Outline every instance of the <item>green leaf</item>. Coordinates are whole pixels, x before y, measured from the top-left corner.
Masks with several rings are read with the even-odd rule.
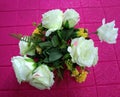
[[[56,68],[56,69],[60,68],[63,69],[63,65],[61,64],[65,64],[61,61],[59,60],[56,61],[55,60],[52,66]]]
[[[69,24],[68,20],[67,20],[64,25],[65,28],[69,28]]]
[[[60,35],[62,39],[66,41],[70,39],[74,36],[75,32],[74,28],[66,29],[64,28],[63,30],[59,31],[59,37]]]
[[[61,40],[62,40],[61,31],[59,30],[58,29],[57,33],[60,39]]]
[[[67,40],[71,38],[72,38],[73,34],[75,33],[74,30],[75,29],[70,28],[72,29],[70,29],[66,31],[67,35],[66,34],[65,40]]]
[[[47,57],[49,53],[48,50],[49,52],[50,47],[48,47],[42,50],[44,51],[42,52],[45,57]]]
[[[48,63],[49,63],[49,58],[47,56],[43,61],[43,62]]]
[[[50,49],[45,49],[43,52],[44,57],[45,56],[44,62],[46,63],[50,63],[55,61],[59,59],[63,56],[61,52],[58,48],[48,48]]]
[[[57,36],[55,35],[54,35],[51,40],[53,46],[55,47],[59,45],[59,41]]]
[[[70,58],[70,54],[68,53],[66,53],[63,58],[64,59],[69,59]]]
[[[61,58],[62,57],[62,53],[58,50],[55,48],[56,49],[52,49],[49,54],[49,61],[52,62],[57,60]]]
[[[57,60],[61,58],[62,57],[62,53],[61,53],[58,51],[54,51],[50,53],[49,57],[49,61],[52,62]]]
[[[29,58],[25,58],[25,61],[30,62],[34,62],[33,59]]]
[[[43,49],[49,47],[53,46],[51,45],[53,44],[49,41],[45,41],[47,42],[43,42],[39,43],[39,46]]]
[[[68,70],[72,70],[73,68],[73,64],[71,60],[69,59],[65,61],[65,63],[67,67]]]

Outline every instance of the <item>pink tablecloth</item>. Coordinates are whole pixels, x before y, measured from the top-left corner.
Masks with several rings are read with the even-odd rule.
[[[59,8],[63,10],[67,9],[68,8],[73,8],[79,12],[81,17],[79,24],[76,26],[81,27],[85,27],[89,29],[89,32],[94,32],[101,24],[101,20],[106,17],[107,22],[109,22],[113,20],[113,19],[116,20],[116,27],[120,27],[120,0],[0,0],[0,97],[120,97],[120,43],[120,35],[119,35],[117,40],[117,44],[113,45],[109,45],[105,43],[100,43],[96,37],[97,36],[91,36],[94,40],[95,41],[95,45],[99,47],[99,62],[96,67],[92,68],[90,68],[90,72],[87,79],[83,84],[79,84],[74,81],[74,80],[70,78],[68,74],[65,75],[65,79],[60,82],[56,82],[54,86],[53,86],[51,90],[43,90],[45,91],[38,90],[30,86],[29,84],[23,83],[20,85],[18,84],[13,71],[12,65],[10,61],[12,56],[15,56],[19,54],[18,44],[18,40],[15,39],[9,36],[9,33],[16,32],[24,33],[25,34],[29,34],[33,31],[34,27],[32,25],[33,21],[39,23],[41,20],[41,14],[49,10],[50,9],[54,9]]]

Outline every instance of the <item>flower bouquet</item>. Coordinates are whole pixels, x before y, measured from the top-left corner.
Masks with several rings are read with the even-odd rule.
[[[37,27],[36,28],[30,36],[23,35],[19,34],[10,34],[13,36],[19,39],[20,39],[19,45],[20,51],[20,55],[22,56],[16,56],[12,57],[11,61],[15,72],[15,74],[19,83],[24,82],[29,82],[29,84],[41,90],[46,89],[50,89],[50,88],[54,83],[54,78],[57,77],[63,79],[64,71],[68,70],[70,74],[76,81],[80,83],[84,82],[87,76],[88,72],[87,67],[95,66],[97,64],[98,60],[98,47],[95,47],[93,41],[90,37],[87,29],[83,28],[75,28],[75,25],[79,22],[80,18],[79,14],[73,9],[67,9],[64,13],[60,10],[58,9],[54,9],[56,10],[51,10],[47,12],[42,15],[42,22],[39,24],[34,23],[36,24],[33,25]],[[118,35],[118,28],[114,28],[115,24],[115,20],[109,23],[105,23],[105,19],[102,19],[102,24],[97,30],[94,34],[96,34],[102,42],[103,41],[112,44],[116,43],[116,39]]]

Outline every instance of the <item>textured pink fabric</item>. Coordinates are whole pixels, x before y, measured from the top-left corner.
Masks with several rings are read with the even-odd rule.
[[[56,81],[54,85],[51,89],[52,90],[43,90],[45,91],[38,90],[31,86],[27,83],[22,83],[20,86],[17,81],[10,61],[12,56],[14,56],[19,55],[18,40],[14,39],[8,35],[13,32],[22,33],[28,35],[33,31],[35,27],[32,26],[32,23],[35,22],[39,23],[41,20],[41,14],[51,9],[55,9],[59,8],[63,10],[67,9],[68,8],[73,8],[79,12],[81,18],[79,23],[76,27],[85,27],[89,29],[89,32],[94,32],[101,24],[101,20],[106,17],[107,22],[109,22],[113,20],[116,20],[116,27],[120,28],[120,0],[0,0],[0,57],[1,55],[0,62],[0,97],[120,97],[120,43],[120,35],[119,35],[117,40],[117,44],[113,45],[109,45],[106,43],[100,43],[98,38],[94,35],[91,35],[91,38],[95,41],[95,45],[99,47],[99,62],[96,67],[89,68],[90,72],[86,81],[82,84],[77,83],[69,76],[68,72],[66,72],[65,77],[65,79],[61,81]]]

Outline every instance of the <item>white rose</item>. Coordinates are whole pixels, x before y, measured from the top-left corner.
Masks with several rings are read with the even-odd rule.
[[[42,15],[42,26],[48,29],[47,33],[46,31],[46,36],[48,36],[53,32],[60,29],[62,25],[63,16],[63,12],[61,10],[57,9],[55,10],[51,10],[47,12]]]
[[[29,78],[30,78],[29,83],[33,86],[41,90],[46,89],[50,89],[50,88],[53,84],[54,82],[53,77],[54,79],[54,75],[53,72],[50,71],[48,67],[49,66],[47,66],[43,64],[39,66],[33,73],[34,74],[31,74]]]
[[[84,66],[90,67],[91,67],[91,66],[96,64],[98,60],[98,48],[96,47],[94,47],[94,43],[93,40],[89,39],[91,40],[86,40],[85,38],[81,37],[80,38],[76,38],[72,40],[71,44],[72,45],[68,47],[68,53],[69,51],[71,58],[72,56],[72,61],[73,63],[77,63],[79,66],[83,66],[86,67]]]
[[[109,23],[106,23],[105,25],[105,19],[103,19],[102,22],[102,26],[97,29],[99,39],[102,41],[104,41],[110,44],[112,44],[116,43],[116,39],[118,35],[118,28],[114,28],[115,24],[115,21],[113,21]]]
[[[80,18],[79,13],[78,13],[73,9],[67,9],[64,13],[63,24],[67,23],[66,22],[67,20],[69,24],[69,28],[73,27],[79,22]]]
[[[31,73],[35,68],[36,66],[33,60],[27,57],[17,56],[15,58],[14,56],[11,60],[15,73],[16,76],[19,83],[21,83],[23,81],[27,81],[28,79],[29,74],[31,74]]]
[[[21,55],[26,55],[26,54],[30,55],[34,55],[35,53],[35,49],[33,47],[33,43],[29,43],[25,41],[20,40],[19,44],[20,52]]]

